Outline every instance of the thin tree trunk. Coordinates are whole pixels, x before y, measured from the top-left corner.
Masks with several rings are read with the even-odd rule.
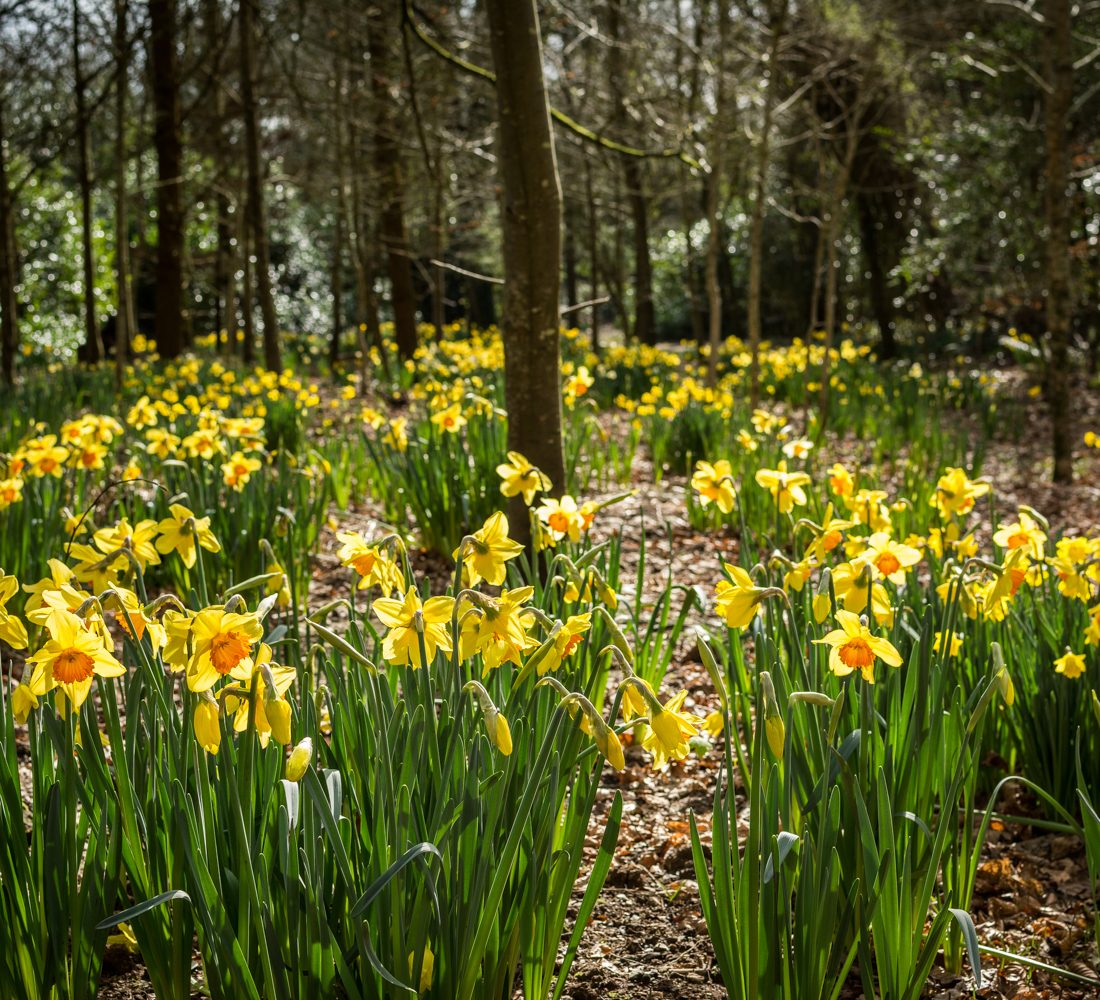
[[[561,248],[561,194],[543,72],[536,0],[486,0],[493,62],[497,77],[496,89],[499,123],[497,154],[502,191],[502,243],[505,279],[503,323],[509,448],[522,453],[549,476],[558,494],[566,491],[561,419],[559,311]],[[526,539],[529,528],[522,503],[513,505],[515,534]]]
[[[390,61],[388,48],[392,40],[386,35],[381,13],[376,13],[371,24],[368,40],[372,87],[376,116],[374,151],[377,183],[384,199],[380,216],[380,236],[386,255],[387,272],[390,280],[395,339],[399,354],[406,359],[411,358],[417,346],[416,304],[412,273],[412,266],[404,215],[404,184],[400,150],[395,133],[394,101],[390,91]]]
[[[587,233],[587,251],[589,262],[589,297],[592,302],[590,326],[591,349],[598,355],[601,349],[599,334],[599,306],[597,302],[599,295],[598,230],[598,221],[593,186],[592,169],[590,157],[585,155],[584,161]]]
[[[759,353],[762,334],[761,309],[763,237],[767,174],[770,162],[771,138],[777,86],[776,77],[779,51],[784,31],[787,12],[787,0],[779,0],[780,6],[772,20],[762,124],[757,150],[750,229],[750,260],[748,302],[748,336],[751,355],[750,376],[750,402],[754,408],[759,400],[759,384],[760,370]]]
[[[243,213],[241,238],[243,267],[241,293],[241,308],[243,328],[242,359],[246,365],[252,365],[255,361],[255,329],[252,237],[247,219],[249,214],[246,195],[245,213]]]
[[[72,50],[76,117],[75,132],[78,155],[78,182],[81,204],[81,226],[83,289],[83,306],[85,335],[84,358],[90,363],[97,363],[104,356],[98,328],[95,304],[95,259],[92,235],[92,185],[90,153],[89,114],[87,108],[86,81],[83,74],[80,55],[80,14],[77,0],[72,0]]]
[[[845,155],[834,179],[828,214],[823,223],[825,231],[825,264],[824,333],[819,413],[819,430],[823,430],[828,424],[831,374],[831,353],[835,340],[839,270],[839,241],[844,202],[858,145],[861,112],[857,110],[848,125]]]
[[[232,355],[236,349],[235,256],[231,215],[231,202],[228,190],[230,172],[226,151],[229,145],[225,132],[226,116],[225,89],[222,84],[220,59],[208,58],[214,138],[213,155],[216,171],[215,209],[216,213],[216,239],[214,265],[214,329],[223,350]],[[219,0],[205,0],[205,16],[208,53],[218,53],[222,42],[221,36],[224,29]]]
[[[166,358],[176,358],[184,348],[183,268],[184,220],[182,198],[182,142],[176,33],[176,0],[149,0],[152,92],[155,110],[154,141],[157,157],[157,248],[155,337],[159,353]]]
[[[1068,144],[1066,135],[1073,90],[1072,27],[1071,0],[1047,0],[1045,7],[1047,26],[1046,55],[1047,79],[1051,89],[1046,96],[1045,133],[1046,158],[1045,207],[1047,234],[1047,273],[1046,318],[1050,349],[1046,391],[1051,414],[1055,483],[1066,484],[1073,480],[1073,436],[1071,398],[1072,385],[1069,368],[1070,312],[1071,306],[1069,241],[1070,237]]]
[[[17,256],[14,219],[15,211],[8,172],[6,145],[4,108],[0,100],[0,374],[4,383],[10,386],[14,381],[14,361],[19,341],[18,318],[18,305],[16,292],[17,278]]]
[[[127,34],[128,0],[115,0],[115,56],[118,67],[115,108],[115,255],[117,294],[116,305],[115,370],[117,389],[121,390],[130,343],[133,338],[135,325],[131,284],[127,190],[127,149],[126,136],[130,49]]]
[[[715,108],[708,151],[710,166],[706,184],[706,209],[708,236],[705,265],[705,286],[707,295],[709,323],[708,334],[707,385],[713,388],[717,383],[717,371],[722,329],[722,299],[718,273],[721,223],[720,217],[720,197],[724,159],[726,96],[725,59],[729,30],[729,15],[728,0],[718,0],[718,37],[719,51],[715,97]]]
[[[255,0],[240,0],[239,23],[241,98],[246,150],[248,195],[247,200],[247,211],[255,261],[255,284],[259,299],[263,324],[264,365],[270,370],[279,371],[282,366],[278,321],[275,310],[271,278],[263,179],[259,156],[259,127],[257,119],[255,93]]]
[[[649,208],[644,186],[644,176],[641,161],[635,157],[627,157],[624,166],[624,175],[632,219],[635,287],[635,310],[634,335],[641,343],[652,344],[656,343],[656,328],[652,281],[652,266],[650,254],[648,222]]]

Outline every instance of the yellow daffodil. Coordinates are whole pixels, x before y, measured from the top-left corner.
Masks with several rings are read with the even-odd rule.
[[[929,502],[935,508],[939,510],[946,516],[964,516],[972,510],[976,499],[987,494],[990,488],[988,483],[970,480],[961,468],[949,467],[937,482],[936,489]]]
[[[169,517],[161,520],[156,528],[160,534],[156,541],[156,549],[163,555],[174,551],[179,554],[185,566],[190,569],[195,565],[197,558],[196,544],[211,553],[221,552],[221,546],[210,529],[210,517],[195,517],[191,510],[180,504],[171,504]]]
[[[993,537],[994,544],[1009,550],[1020,549],[1034,558],[1041,558],[1047,536],[1041,527],[1026,511],[1020,511],[1016,522],[1002,525]]]
[[[0,641],[6,642],[11,648],[19,650],[24,649],[28,646],[28,636],[23,622],[17,617],[6,612],[6,605],[19,589],[19,583],[14,576],[6,574],[0,569]]]
[[[29,686],[31,692],[38,697],[59,686],[74,709],[79,710],[88,695],[94,676],[109,678],[124,675],[125,669],[105,646],[103,637],[98,631],[86,627],[84,621],[68,611],[51,619],[48,639],[44,646],[27,660],[35,668]]]
[[[411,664],[415,669],[424,666],[420,645],[421,635],[428,664],[434,659],[437,651],[450,652],[452,648],[452,639],[449,628],[454,603],[453,598],[446,596],[430,597],[422,603],[416,588],[409,587],[402,601],[390,598],[377,598],[371,606],[375,614],[388,630],[383,641],[383,656],[388,662],[398,665]]]
[[[650,706],[651,715],[647,734],[643,739],[643,747],[653,755],[654,770],[661,770],[672,760],[682,760],[687,756],[689,748],[688,741],[698,734],[698,728],[693,716],[681,711],[687,695],[687,691],[681,691],[662,707],[657,703]]]
[[[388,597],[403,584],[403,576],[399,566],[386,550],[376,545],[369,544],[363,536],[357,532],[339,532],[336,537],[342,544],[336,555],[342,564],[354,569],[360,578],[356,589],[367,589],[372,586],[378,586],[383,596]]]
[[[904,584],[906,571],[920,561],[920,552],[910,546],[893,541],[885,532],[875,532],[868,540],[868,549],[864,555],[865,560],[884,578],[897,585]]]
[[[206,691],[221,679],[236,671],[249,672],[252,667],[252,646],[262,638],[263,626],[254,613],[227,612],[223,607],[214,606],[200,611],[191,622],[190,631],[192,650],[187,666],[187,682],[190,689],[196,692]]]
[[[550,479],[519,452],[511,451],[507,453],[507,462],[496,466],[496,473],[501,479],[500,491],[502,495],[510,498],[521,494],[527,507],[532,505],[536,492],[548,492],[553,487]]]
[[[1067,648],[1064,654],[1055,660],[1055,671],[1070,679],[1080,678],[1086,671],[1086,665],[1084,656],[1073,652]]]
[[[857,615],[842,609],[837,611],[836,618],[841,627],[833,630],[814,642],[830,646],[829,667],[837,677],[843,677],[858,669],[867,683],[874,683],[874,664],[878,658],[891,667],[901,667],[902,659],[896,648],[887,640],[873,635]]]
[[[461,551],[464,559],[463,565],[467,578],[467,585],[473,587],[483,579],[492,586],[500,586],[504,581],[507,573],[505,563],[519,555],[523,550],[523,545],[509,538],[509,525],[506,516],[498,511],[489,516],[481,528],[466,538],[465,543],[454,551],[453,558],[458,559]]]
[[[695,471],[690,485],[699,495],[700,506],[705,507],[713,502],[723,514],[728,514],[732,512],[736,497],[730,462],[723,459],[712,464],[702,461],[697,462]]]
[[[810,476],[801,472],[787,472],[786,460],[780,462],[776,470],[761,469],[756,472],[755,479],[758,485],[768,490],[779,509],[780,513],[788,513],[796,506],[804,506],[807,502],[807,497],[802,487],[811,483]]]

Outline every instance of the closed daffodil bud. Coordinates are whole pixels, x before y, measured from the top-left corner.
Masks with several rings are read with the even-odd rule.
[[[294,747],[289,756],[285,768],[285,777],[287,781],[298,782],[303,777],[310,765],[312,759],[313,749],[312,739],[305,737]]]
[[[221,739],[220,712],[216,701],[207,693],[206,697],[201,698],[195,708],[193,718],[194,733],[197,741],[207,753],[216,755],[219,751]]]
[[[511,754],[513,749],[510,727],[504,715],[498,711],[491,723],[490,718],[486,715],[486,726],[493,741],[503,755],[507,756]]]
[[[772,680],[768,672],[763,672],[761,676],[765,721],[765,735],[770,749],[777,758],[782,758],[785,744],[785,724],[780,714]]]
[[[13,715],[17,723],[21,725],[25,724],[32,710],[38,707],[38,698],[28,685],[20,683],[14,690],[11,696]]]
[[[481,709],[486,730],[490,739],[505,756],[512,754],[513,746],[510,728],[506,718],[499,711],[483,685],[476,681],[468,681],[463,688],[473,693],[478,700]]]
[[[280,697],[265,701],[264,712],[270,727],[272,736],[280,743],[284,745],[289,745],[292,739],[291,720],[291,709],[289,703]]]

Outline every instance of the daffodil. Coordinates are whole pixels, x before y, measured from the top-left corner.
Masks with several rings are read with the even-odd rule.
[[[755,479],[758,485],[768,490],[778,507],[780,513],[788,513],[796,506],[803,506],[808,502],[803,487],[811,483],[810,477],[802,472],[787,472],[786,460],[780,462],[777,469],[761,469],[756,472]]]
[[[509,451],[507,455],[507,462],[496,466],[496,473],[501,479],[500,491],[502,495],[509,498],[520,495],[528,507],[532,505],[536,492],[548,492],[552,487],[551,480],[519,452]]]
[[[993,537],[994,544],[1009,550],[1021,549],[1034,558],[1040,558],[1043,553],[1043,548],[1047,537],[1038,522],[1025,511],[1020,511],[1016,522],[1002,525]]]
[[[882,577],[897,585],[904,584],[906,571],[920,561],[920,552],[910,546],[896,542],[884,532],[875,532],[868,540],[868,549],[864,557]]]
[[[716,610],[730,628],[745,629],[761,611],[763,598],[768,595],[768,589],[757,587],[748,573],[744,569],[725,562],[724,569],[733,581],[721,580],[716,586]]]
[[[814,642],[830,646],[829,667],[840,678],[858,669],[867,683],[874,683],[874,666],[877,658],[890,666],[899,667],[903,661],[899,653],[888,640],[874,635],[856,614],[842,609],[837,611],[836,618],[841,627],[833,630]]]
[[[459,403],[454,403],[431,416],[430,421],[446,433],[457,433],[468,421],[463,414]]]
[[[643,747],[653,755],[653,767],[659,771],[672,760],[682,760],[687,756],[689,748],[688,741],[698,734],[698,727],[693,716],[682,711],[687,692],[681,691],[662,707],[659,703],[650,706],[651,713],[648,732],[643,739]]]
[[[190,689],[196,692],[206,691],[221,679],[236,671],[250,672],[252,665],[252,646],[262,638],[263,626],[253,612],[230,612],[221,607],[215,606],[200,611],[191,622],[190,631],[192,650],[187,666],[187,682]]]
[[[552,646],[538,663],[537,670],[539,675],[558,670],[563,662],[575,653],[583,640],[584,636],[591,628],[591,611],[580,615],[571,616],[563,622]]]
[[[933,644],[933,649],[938,655],[953,658],[957,656],[963,644],[963,637],[961,633],[955,632],[946,633],[942,631],[936,631]]]
[[[936,489],[929,502],[935,508],[939,510],[946,516],[964,516],[972,510],[976,499],[987,494],[990,488],[988,483],[970,480],[963,469],[955,467],[949,467],[937,482]]]
[[[98,631],[86,627],[84,621],[74,614],[67,612],[51,620],[48,640],[41,649],[27,659],[34,669],[29,686],[30,691],[38,697],[56,687],[60,688],[74,709],[78,710],[89,694],[93,678],[97,676],[108,678],[122,676],[125,672],[124,667],[105,646],[104,638]]]
[[[1083,675],[1086,670],[1085,656],[1073,652],[1067,648],[1064,654],[1055,660],[1055,671],[1070,679],[1076,679]]]
[[[221,546],[210,529],[210,517],[195,517],[191,510],[180,504],[171,504],[169,517],[161,520],[157,526],[160,535],[156,541],[156,548],[163,555],[174,551],[179,554],[185,566],[190,569],[195,565],[197,558],[197,545],[209,552],[216,553],[221,552]]]
[[[545,498],[538,509],[539,519],[555,542],[568,536],[574,542],[579,541],[583,526],[583,520],[573,496],[566,495],[558,499]]]
[[[262,462],[258,459],[238,450],[232,454],[228,460],[222,464],[223,480],[225,484],[237,491],[241,491],[253,474],[262,467]]]
[[[369,544],[363,536],[357,532],[342,532],[337,534],[337,538],[342,544],[336,555],[342,564],[354,569],[360,578],[356,589],[367,589],[372,586],[378,586],[382,595],[387,597],[403,585],[403,575],[398,565],[385,549],[377,545]]]
[[[286,762],[284,776],[288,781],[297,782],[303,777],[311,762],[313,751],[313,744],[311,738],[305,737],[293,748]]]
[[[505,563],[519,555],[523,550],[523,545],[509,538],[509,524],[505,515],[498,511],[489,516],[481,528],[465,539],[464,543],[454,551],[453,558],[458,559],[461,553],[464,559],[463,565],[466,573],[468,586],[473,587],[483,579],[492,586],[500,586],[504,581],[507,573]]]
[[[422,603],[416,588],[410,587],[401,601],[391,598],[378,598],[373,603],[372,608],[376,616],[388,630],[383,641],[383,656],[388,662],[398,665],[411,664],[415,669],[425,665],[421,652],[421,637],[428,664],[434,659],[437,651],[450,652],[452,648],[452,639],[449,628],[454,603],[453,598],[446,596],[430,597]]]
[[[730,462],[723,459],[712,464],[702,461],[697,462],[695,471],[690,485],[699,495],[699,504],[704,508],[713,502],[723,514],[728,514],[732,512],[736,497]]]
[[[25,649],[28,644],[28,636],[23,622],[17,617],[6,612],[6,604],[19,589],[19,583],[14,575],[7,575],[0,569],[0,640],[5,642],[14,649]]]

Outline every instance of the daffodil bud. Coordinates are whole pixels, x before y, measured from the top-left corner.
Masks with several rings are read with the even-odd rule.
[[[311,763],[313,751],[312,739],[305,737],[292,750],[286,763],[285,770],[285,777],[287,781],[298,782],[303,777]]]
[[[11,697],[13,714],[16,722],[21,725],[25,724],[31,711],[39,706],[38,699],[29,686],[21,683],[14,690]]]
[[[475,694],[479,702],[486,730],[490,738],[504,756],[511,755],[513,748],[512,739],[509,725],[506,718],[499,711],[481,682],[471,680],[464,685],[464,690],[468,690]]]
[[[207,753],[216,755],[220,749],[221,736],[220,715],[218,705],[209,692],[205,692],[196,705],[193,715],[193,723],[194,733],[197,741]]]
[[[292,740],[291,711],[289,703],[283,698],[276,697],[269,700],[265,698],[264,711],[271,729],[272,736],[282,745],[288,745]]]
[[[772,753],[782,759],[785,741],[785,725],[780,713],[772,680],[768,672],[762,672],[760,676],[764,706],[765,724],[765,735]]]
[[[828,617],[832,610],[831,571],[829,567],[825,567],[821,573],[818,584],[812,604],[815,621],[820,625]]]

